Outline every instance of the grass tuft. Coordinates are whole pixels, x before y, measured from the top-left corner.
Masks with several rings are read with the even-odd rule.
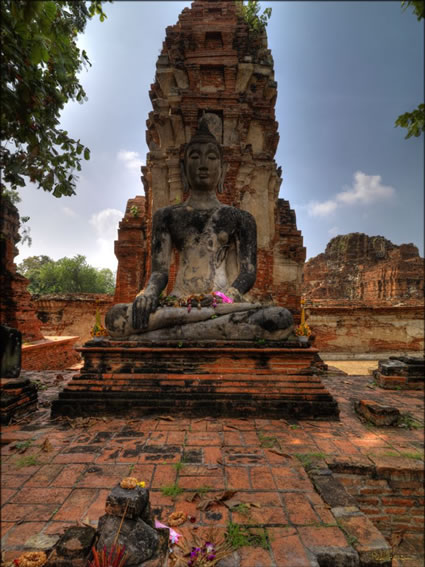
[[[161,491],[164,496],[168,496],[172,498],[173,500],[180,494],[184,491],[181,487],[179,487],[177,483],[175,483],[171,485],[165,485],[161,487]]]

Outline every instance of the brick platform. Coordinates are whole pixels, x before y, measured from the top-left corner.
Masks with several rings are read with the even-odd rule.
[[[272,348],[256,346],[184,347],[173,346],[163,347],[148,347],[132,346],[127,342],[101,340],[89,342],[79,350],[85,361],[81,372],[75,376],[52,406],[52,416],[65,415],[123,415],[138,416],[168,412],[198,415],[259,416],[265,414],[276,417],[290,417],[314,419],[337,419],[339,412],[335,401],[322,384],[319,375],[321,362],[316,348]]]

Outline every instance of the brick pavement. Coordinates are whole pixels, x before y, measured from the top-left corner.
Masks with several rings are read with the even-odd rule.
[[[323,379],[341,406],[341,420],[337,422],[295,421],[260,419],[183,419],[166,416],[128,421],[120,419],[49,420],[49,404],[59,388],[71,374],[46,372],[26,374],[45,383],[45,389],[40,390],[40,408],[29,419],[2,428],[2,547],[6,561],[17,557],[31,536],[40,535],[55,536],[77,521],[95,524],[103,511],[108,490],[124,476],[136,476],[149,487],[155,516],[165,523],[170,512],[181,509],[197,519],[194,524],[187,522],[177,530],[184,534],[213,525],[224,531],[228,523],[265,528],[269,548],[242,547],[235,556],[234,565],[241,567],[281,567],[318,566],[317,559],[330,554],[334,562],[344,560],[349,566],[355,545],[331,511],[331,506],[318,494],[304,467],[312,462],[332,466],[343,463],[358,466],[379,466],[390,459],[393,467],[423,467],[423,429],[383,428],[367,426],[358,419],[351,407],[355,399],[367,398],[397,405],[402,412],[408,412],[423,423],[423,394],[419,392],[381,390],[374,385],[371,376],[330,376]],[[224,490],[237,491],[227,505],[217,504],[205,511],[196,508],[201,500],[217,495]],[[392,562],[396,567],[414,567],[417,551],[409,549]],[[183,491],[174,498],[164,494],[164,487],[176,485]],[[28,446],[22,454],[18,450],[26,440]]]

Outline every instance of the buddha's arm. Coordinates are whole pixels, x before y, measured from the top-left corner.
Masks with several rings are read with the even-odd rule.
[[[242,295],[252,288],[256,279],[257,251],[257,233],[255,220],[251,214],[245,211],[240,211],[241,214],[239,220],[236,232],[237,247],[239,264],[240,268],[238,276],[231,285],[230,293],[232,288],[236,290]]]
[[[160,294],[166,286],[168,281],[169,268],[172,248],[170,235],[165,217],[167,212],[163,209],[159,209],[155,214],[153,220],[152,251],[152,272],[149,280],[145,288],[136,297],[133,303],[132,314],[132,323],[134,329],[143,329],[147,328],[150,314],[156,310]]]

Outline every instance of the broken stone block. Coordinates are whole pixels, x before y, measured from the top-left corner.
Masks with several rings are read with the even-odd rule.
[[[108,549],[114,544],[117,533],[121,525],[120,531],[116,543],[121,546],[125,545],[126,553],[130,556],[126,564],[130,567],[133,565],[139,565],[155,556],[158,550],[160,543],[160,538],[157,531],[142,520],[125,519],[121,524],[121,517],[106,514],[99,519],[98,528],[99,537],[97,545],[97,549],[102,549],[105,545]]]
[[[108,496],[106,501],[105,510],[106,514],[119,517],[121,519],[125,512],[125,518],[136,520],[141,517],[146,521],[150,515],[149,498],[149,490],[138,486],[133,489],[123,489],[119,484],[114,487]],[[147,514],[144,513],[148,507],[149,509]]]
[[[61,536],[49,558],[46,567],[86,567],[88,558],[95,539],[96,531],[93,527],[87,526],[74,526],[67,529],[63,535]]]
[[[386,426],[395,425],[398,421],[400,417],[400,412],[397,408],[390,406],[382,405],[372,400],[361,400],[355,402],[354,406],[357,413],[362,416],[371,423],[377,426]]]

